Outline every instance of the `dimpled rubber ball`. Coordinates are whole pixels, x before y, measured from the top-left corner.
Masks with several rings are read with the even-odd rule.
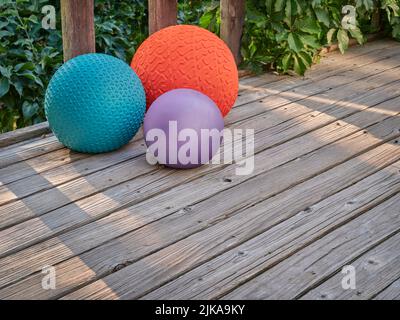
[[[210,97],[220,109],[223,116],[226,116],[236,101],[238,90],[238,73],[234,58],[230,50],[222,40],[209,31],[196,26],[180,25],[165,28],[151,35],[138,49],[133,58],[131,65],[142,81],[146,92],[147,108],[151,105],[158,96],[173,89],[186,88],[197,90]]]
[[[74,58],[68,61],[55,73],[48,86],[45,97],[45,112],[51,129],[62,144],[71,149],[79,152],[92,153],[108,152],[119,148],[128,143],[138,130],[143,122],[146,105],[145,92],[140,80],[133,70],[123,61],[105,54],[85,54]]]
[[[219,148],[221,143],[224,126],[223,118],[218,108],[212,100],[207,96],[197,91],[190,89],[175,89],[164,94],[157,98],[146,114],[144,122],[144,133],[146,145],[149,147],[149,151],[159,163],[174,168],[186,169],[198,167],[208,162],[215,155]]]

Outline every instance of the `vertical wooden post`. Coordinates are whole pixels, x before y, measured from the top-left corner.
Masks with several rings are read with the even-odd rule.
[[[63,40],[64,62],[78,55],[95,52],[95,42],[94,19],[94,0],[61,0],[61,7],[62,29]]]
[[[371,25],[377,30],[373,30],[376,32],[380,32],[382,28],[382,24],[380,14],[380,8],[378,7],[373,11],[371,19]]]
[[[165,27],[177,24],[177,0],[149,0],[148,6],[149,18],[149,33],[152,34]]]
[[[220,33],[221,37],[225,42],[231,50],[235,58],[237,64],[241,63],[241,53],[240,55],[241,41],[243,31],[245,15],[245,0],[220,0],[221,12],[221,26]]]

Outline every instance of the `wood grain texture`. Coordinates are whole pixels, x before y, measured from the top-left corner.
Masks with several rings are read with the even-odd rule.
[[[241,63],[241,55],[240,51],[241,47],[241,41],[242,37],[245,18],[245,0],[221,0],[220,5],[221,9],[221,19],[220,36],[225,42],[231,50],[237,64]]]
[[[5,168],[10,165],[23,161],[57,150],[64,148],[58,141],[56,137],[52,133],[33,138],[16,144],[13,144],[7,147],[0,149],[0,168]]]
[[[49,217],[54,216],[56,219],[51,224],[50,221],[52,220],[43,220],[48,222],[48,225],[53,226],[55,229],[50,229],[46,228],[44,224],[40,224],[40,220],[38,220],[38,225],[39,229],[36,231],[30,230],[36,239],[37,240],[36,236],[41,236],[39,235],[45,236],[47,231],[53,233],[58,230],[56,226],[61,222],[60,226],[66,228],[71,223],[76,224],[74,225],[79,225],[80,221],[84,220],[91,221],[90,219],[93,219],[95,211],[93,210],[99,210],[97,214],[104,214],[104,201],[100,200],[105,197],[100,194],[96,196],[89,202],[85,201],[82,201],[82,204],[77,203],[78,207],[82,209],[82,205],[86,203],[87,209],[84,209],[84,211],[76,210],[72,209],[77,205],[75,203],[70,207],[63,207],[58,213],[56,212]],[[126,193],[121,193],[121,190],[124,190],[124,188],[115,188],[114,196],[110,198],[114,200],[108,203],[112,204],[111,208],[115,208],[115,205],[121,205],[120,201],[125,200],[132,193],[135,197],[135,193],[130,188],[126,189]],[[166,196],[162,196],[157,198],[164,199],[166,200],[161,201],[159,208],[163,208],[164,205],[167,206],[168,202],[171,202],[171,197],[167,192]],[[233,171],[233,168],[229,169],[232,173],[229,175],[229,171],[220,173],[221,181],[223,181],[223,178],[227,176],[232,176]],[[390,131],[391,126],[386,127],[386,122],[377,127],[384,128],[384,134],[386,137],[386,130]],[[201,196],[206,197],[214,191],[216,187],[212,188],[206,185],[205,189],[209,189],[211,193],[207,193],[204,195],[200,193]],[[365,133],[360,133],[362,134],[358,134],[360,140],[365,142],[369,140],[365,138]],[[311,139],[309,139],[310,146],[314,145],[315,140],[313,135],[309,135]],[[29,238],[31,236],[27,233],[20,241],[19,243],[26,241],[27,237]],[[333,131],[338,130],[339,126],[335,123],[331,126]],[[229,188],[231,184],[222,183],[219,188],[223,187],[224,188]],[[182,198],[182,209],[187,203],[186,198]],[[153,201],[160,202],[154,199],[153,199],[148,201],[150,209],[152,205]],[[280,157],[276,157],[276,162],[278,165],[282,161]],[[287,156],[287,152],[284,147],[282,155],[283,157]],[[264,170],[271,168],[270,166],[271,164],[267,162]],[[175,206],[172,206],[166,213],[169,211],[173,212],[174,208],[176,210]],[[374,130],[370,130],[372,138],[375,135]],[[293,147],[299,144],[299,141],[294,141]],[[307,143],[307,139],[301,139],[303,146],[306,141]],[[234,178],[234,184],[238,183],[241,181]],[[393,104],[394,108],[398,105],[394,99]],[[289,147],[288,150],[298,150],[297,148]],[[173,191],[177,194],[179,194],[180,187],[178,189]],[[56,217],[63,217],[58,223]],[[199,195],[195,188],[194,193],[198,197]],[[203,180],[206,182],[209,180],[206,176]],[[71,220],[67,225],[65,219]],[[75,215],[71,215],[73,211],[77,211]],[[197,180],[193,185],[200,184]],[[321,134],[326,134],[326,131],[321,131]],[[361,150],[363,147],[363,143],[360,146]],[[305,151],[308,149],[301,149],[301,151]],[[290,181],[290,177],[288,174],[288,181]],[[176,198],[175,196],[172,196],[172,200]],[[157,209],[153,206],[152,210]],[[258,168],[258,170],[263,170],[262,168]],[[182,191],[186,186],[184,184]],[[393,123],[397,122],[392,120],[392,124]],[[375,119],[379,121],[379,117]],[[188,194],[189,198],[192,194]],[[4,232],[9,233],[10,230]],[[11,242],[7,241],[8,245]],[[174,180],[177,179],[175,175]],[[147,206],[145,202],[145,209]],[[377,112],[376,115],[380,115]],[[329,157],[329,153],[326,155]],[[160,183],[163,183],[162,179]],[[116,200],[120,198],[122,200]],[[65,214],[61,213],[65,211]],[[361,117],[362,119],[366,117]],[[162,203],[168,201],[164,204]],[[374,112],[371,114],[375,114]],[[321,143],[325,143],[324,141]],[[287,171],[290,172],[291,170]],[[135,207],[131,208],[134,209]],[[374,139],[371,140],[374,141]],[[331,152],[334,153],[334,151]],[[262,179],[259,180],[262,181]],[[74,190],[74,188],[71,189]],[[384,109],[386,108],[381,108]],[[261,145],[262,147],[262,142]],[[126,171],[121,171],[124,172]],[[261,171],[256,171],[259,172]],[[21,227],[16,227],[19,228]]]
[[[400,228],[400,223],[398,205],[400,195],[398,194],[324,237],[316,241],[279,264],[226,295],[225,299],[233,299],[239,296],[243,299],[292,299],[300,296],[314,286],[331,275],[341,270],[342,266],[350,264],[359,256],[372,249],[398,232]],[[379,276],[373,280],[378,284]]]
[[[305,79],[310,78],[315,80],[325,78],[331,76],[336,72],[340,72],[351,66],[354,68],[370,63],[370,56],[375,58],[377,56],[384,58],[392,53],[385,51],[390,50],[397,46],[397,42],[384,39],[386,40],[379,40],[368,44],[368,46],[359,46],[351,49],[346,55],[345,60],[342,55],[336,52],[331,53],[325,57],[317,66],[313,66],[311,70],[307,71]],[[272,82],[277,82],[284,80],[282,83],[282,91],[287,90],[288,80],[291,79],[291,83],[293,83],[293,79],[291,77],[287,77],[271,75],[263,75],[260,80],[256,80],[255,85],[246,85],[246,81],[252,81],[247,79],[242,86],[240,91],[253,91],[255,86],[259,86],[262,84],[268,84]],[[5,134],[6,136],[10,134],[19,135],[26,130],[36,132],[34,136],[43,135],[37,131],[43,126],[48,132],[48,124],[46,121],[45,123],[28,127],[23,129],[19,129],[15,131]],[[40,153],[41,149],[39,145],[34,151],[36,152],[32,156],[32,157],[49,151],[44,150]],[[268,80],[264,83],[261,79],[266,76],[269,79],[274,79],[275,81]],[[28,137],[22,135],[17,141],[26,140]],[[9,163],[13,163],[17,161],[22,161],[17,158]],[[0,168],[2,165],[2,157],[0,157]],[[238,106],[237,102],[234,106]],[[254,77],[248,77],[251,79]],[[4,135],[0,135],[1,138]],[[12,156],[15,153],[11,153]]]
[[[61,15],[63,44],[63,51],[64,61],[67,61],[76,56],[88,53],[92,53],[96,52],[95,39],[94,16],[94,0],[61,0]]]
[[[150,35],[158,31],[163,28],[177,24],[177,0],[148,0],[149,22],[149,33]]]
[[[350,179],[341,180],[340,171],[345,175],[348,171],[343,171],[338,167],[327,173],[322,177],[318,176],[282,193],[269,201],[265,201],[254,207],[241,212],[236,216],[228,217],[222,226],[218,226],[218,216],[208,210],[201,210],[204,206],[195,206],[191,211],[167,218],[87,252],[79,257],[70,259],[57,265],[57,269],[62,271],[57,279],[59,285],[56,292],[44,292],[40,285],[41,274],[35,274],[18,283],[3,290],[2,298],[6,298],[22,296],[44,299],[56,296],[70,290],[75,286],[79,285],[119,266],[123,266],[126,261],[134,261],[158,248],[167,246],[195,232],[202,231],[194,238],[199,239],[198,246],[214,245],[208,239],[216,240],[214,244],[223,243],[211,249],[210,256],[215,255],[216,250],[224,250],[228,244],[233,246],[254,234],[257,234],[293,216],[298,220],[303,219],[305,214],[304,209],[309,207],[317,201],[329,195],[335,194],[339,185],[330,177],[334,176],[342,183],[341,187],[347,187],[358,174],[357,167],[350,167],[346,170],[355,170]],[[313,214],[308,218],[316,221],[310,227],[322,228],[332,222],[339,224],[344,220],[359,213],[399,190],[397,169],[394,165],[371,176],[326,201],[324,206],[312,206]],[[152,294],[147,298],[175,298],[179,299],[196,298],[206,288],[211,291],[215,290],[212,274],[209,279],[202,276],[194,277],[191,272]],[[331,206],[330,217],[324,214],[323,209]],[[138,243],[142,245],[134,251],[128,249]],[[191,248],[183,245],[185,240],[179,244],[191,252]],[[196,245],[193,236],[188,245]],[[289,241],[296,241],[296,236],[286,238]],[[283,225],[281,231],[287,233],[287,228]],[[208,273],[210,269],[206,268],[203,272]],[[363,171],[363,176],[369,173]],[[234,229],[233,233],[227,232]],[[223,268],[220,275],[223,276]],[[208,252],[204,258],[207,259]]]
[[[400,277],[386,288],[379,293],[379,294],[374,297],[374,300],[400,300]]]
[[[342,273],[337,273],[322,284],[311,290],[300,298],[307,300],[362,300],[371,299],[389,286],[400,277],[400,233],[398,233],[377,246],[350,263],[355,269],[355,289],[344,290],[342,286],[342,280],[345,275]]]
[[[201,213],[206,212],[210,217],[214,217],[216,221],[229,217],[229,215],[238,210],[246,207],[258,202],[259,201],[275,194],[282,190],[291,186],[291,182],[301,180],[300,176],[294,177],[293,174],[289,177],[291,172],[299,171],[299,168],[303,167],[300,161],[296,161],[296,169],[289,169],[290,166],[283,166],[281,169],[273,170],[268,174],[259,176],[258,179],[253,179],[245,183],[240,184],[235,190],[227,190],[212,197],[197,205],[193,205],[187,206],[183,213],[189,211],[191,215],[195,216],[203,222]],[[177,219],[177,217],[173,220],[175,221],[184,220],[181,218]],[[284,175],[288,177],[288,181],[285,181]],[[193,221],[187,225],[193,225],[195,221]],[[262,185],[258,181],[265,181]],[[276,181],[281,181],[281,183],[277,185]],[[152,210],[152,208],[148,206],[147,210]],[[315,165],[309,165],[315,169]],[[210,222],[205,221],[207,226]],[[166,202],[164,206],[169,205]],[[232,177],[231,175],[227,175],[228,177]],[[249,195],[252,195],[251,200]]]
[[[327,253],[332,261],[332,268],[318,262],[318,254],[309,248],[354,222],[362,231],[365,225],[355,223],[392,199],[391,208],[399,203],[400,124],[399,120],[400,94],[398,74],[400,67],[400,46],[392,41],[378,41],[367,46],[352,48],[346,56],[331,54],[303,78],[281,77],[266,75],[241,79],[241,91],[232,113],[226,119],[226,127],[241,129],[251,128],[255,130],[255,170],[248,176],[236,176],[237,165],[204,166],[195,170],[181,171],[149,166],[145,161],[142,134],[137,135],[126,148],[106,155],[90,156],[69,153],[50,135],[44,138],[36,137],[0,149],[0,202],[0,298],[132,298],[226,298],[250,284],[258,286],[257,279],[279,266],[289,265],[300,251],[314,257],[321,271],[307,285],[306,280],[288,284],[287,297],[302,298],[323,286],[335,295],[334,286],[329,285],[348,256]],[[396,257],[390,258],[393,246],[386,246],[388,250],[375,251],[383,262],[380,268],[387,277],[375,280],[376,288],[365,285],[372,275],[365,274],[360,281],[365,289],[360,298],[396,297]],[[368,255],[395,236],[397,222],[390,225],[382,220],[382,229],[374,221],[372,228],[376,231],[371,238],[368,229],[359,240],[359,253],[348,258],[354,262]],[[49,264],[57,268],[57,290],[41,290],[42,267]],[[275,288],[264,296],[286,297],[282,292]],[[387,212],[386,219],[395,218]],[[244,141],[234,147],[239,148]]]
[[[303,180],[311,173],[315,173],[328,167],[338,161],[338,157],[347,157],[357,153],[357,149],[352,148],[353,144],[358,145],[358,141],[364,142],[359,146],[360,150],[373,141],[380,141],[375,137],[377,131],[370,129],[370,135],[360,132],[347,138],[341,143],[323,148],[307,157],[302,157],[283,166],[259,176],[245,183],[240,183],[249,177],[235,178],[234,169],[230,166],[216,176],[206,176],[200,180],[186,183],[159,195],[126,209],[118,211],[102,219],[47,241],[0,260],[0,284],[23,274],[34,272],[39,264],[48,259],[54,264],[61,261],[57,259],[72,257],[71,254],[78,254],[126,232],[132,231],[146,224],[177,211],[182,215],[192,208],[188,204],[206,200],[205,204],[210,203],[213,210],[224,217],[226,210],[234,210],[266,198],[281,190],[293,185],[294,181]],[[59,222],[69,220],[68,224],[75,224],[90,217],[104,215],[105,202],[101,200],[103,195],[98,195],[97,201],[89,202],[87,209],[84,202],[76,204],[82,211],[65,207],[61,208],[65,213],[58,216],[64,219]],[[115,191],[115,196],[106,198],[114,199],[114,206],[133,192],[124,188]],[[390,122],[382,122],[377,130],[383,130],[382,134],[389,138],[391,134],[397,134],[391,128]],[[274,162],[272,158],[272,163],[267,161],[260,162],[263,166],[257,166],[255,175],[271,168]],[[37,237],[42,232],[53,232],[57,229],[46,228],[46,225],[38,223],[39,231]],[[25,267],[20,266],[17,271],[12,274],[7,270],[11,266],[22,263]],[[231,199],[229,189],[234,185],[238,185],[236,196]],[[9,239],[2,247],[11,249],[10,244],[13,248],[22,242],[12,244]],[[390,160],[399,156],[390,148]],[[218,190],[227,190],[209,199]],[[280,178],[283,182],[278,185],[273,181]],[[26,234],[20,241],[24,242],[30,234]],[[265,153],[264,159],[269,159],[269,153]],[[74,242],[82,237],[87,240]],[[376,158],[379,162],[382,158],[376,154]],[[325,155],[323,160],[318,159],[320,155]],[[280,157],[276,156],[275,161],[279,162]],[[232,178],[231,182],[227,182],[226,178]],[[37,231],[31,230],[25,230],[30,233]],[[290,172],[295,172],[298,176],[294,176]],[[218,211],[225,205],[224,211]],[[38,253],[43,250],[43,257]],[[293,147],[288,150],[299,150]],[[305,163],[308,169],[304,171]],[[175,174],[185,174],[180,171]],[[52,254],[54,248],[56,256]],[[9,233],[6,228],[3,232]],[[61,224],[61,228],[67,225]],[[226,201],[227,195],[230,200]],[[295,142],[293,146],[299,145]],[[214,204],[219,202],[220,206]],[[249,193],[252,197],[248,198]],[[37,259],[38,255],[42,258]]]
[[[20,129],[6,133],[0,134],[0,148],[2,148],[19,142],[28,140],[34,137],[46,134],[50,132],[50,130],[47,121],[39,124]]]
[[[42,218],[35,218],[6,229],[0,232],[0,238],[6,239],[0,246],[0,257],[30,245],[64,230],[74,226],[78,226],[82,223],[87,223],[102,217],[111,212],[107,210],[105,205],[102,201],[102,210],[95,215],[85,210],[83,206],[78,205],[78,210],[71,210],[71,206],[65,206],[58,210],[47,214]],[[364,133],[360,131],[355,134],[358,146],[362,148],[366,146],[370,143],[375,144],[380,143],[378,137],[384,139],[390,139],[397,134],[397,118],[393,117],[381,122],[369,129],[370,135]],[[376,109],[378,111],[382,108],[387,111],[382,114],[378,112],[366,112],[361,118],[367,117],[375,121],[368,124],[372,124],[389,116],[391,111],[395,116],[399,111],[399,99],[390,100],[381,107]],[[113,196],[108,202],[113,210],[117,209],[116,205],[122,206],[129,205],[138,198],[135,192],[130,192],[131,196],[125,195],[121,192],[122,186],[118,185],[113,192],[107,194],[113,194]],[[260,135],[256,142],[256,152],[263,151],[268,144],[266,141],[272,136],[268,135]],[[239,179],[235,176],[235,184],[256,177],[256,175],[272,168],[270,167],[264,168],[265,161],[263,165],[259,165],[255,173],[251,176],[246,176]],[[171,175],[170,183],[166,184],[161,180],[157,177],[156,181],[153,181],[152,190],[159,190],[154,187],[154,183],[161,181],[163,186],[170,186],[183,181],[177,178],[176,175]],[[227,169],[214,174],[214,176],[221,176],[221,179],[228,176],[233,178],[235,167],[228,167]],[[91,203],[90,208],[93,208],[99,204],[99,197],[104,199],[104,194],[95,194],[89,202],[87,198],[83,200],[87,203]],[[256,155],[255,161],[263,159],[264,154],[270,153],[269,149]],[[340,159],[339,151],[346,155],[338,146],[335,150],[337,154],[332,159]],[[343,125],[336,121],[333,125],[334,130]],[[207,186],[208,190],[213,192],[220,191],[214,187]],[[4,210],[3,217],[10,216],[10,210]],[[126,171],[129,167],[119,171],[121,175],[126,176]],[[313,134],[311,140],[315,148],[322,147],[314,143]],[[221,184],[226,188],[231,188],[233,184]],[[352,147],[349,154],[358,150],[356,147]],[[95,187],[96,183],[90,182],[89,188]],[[304,155],[305,149],[303,148],[298,156]],[[203,168],[205,170],[212,170],[212,166]],[[74,209],[79,202],[76,202],[72,204]],[[293,175],[290,175],[294,183],[296,180]],[[307,117],[308,121],[313,121],[314,118]],[[352,130],[360,130],[356,125]],[[145,165],[149,170],[152,170],[151,166]],[[281,135],[277,133],[273,137],[278,137]],[[66,210],[70,213],[68,215],[64,214]],[[282,158],[277,163],[282,163]],[[32,207],[27,208],[32,212]],[[65,198],[65,192],[61,195]],[[76,215],[71,214],[76,211]],[[193,184],[198,182],[196,179]],[[321,138],[324,144],[326,142]],[[209,180],[207,176],[205,181]],[[375,119],[372,115],[376,115]],[[287,129],[283,131],[287,133]],[[325,130],[322,134],[326,134]],[[196,172],[201,172],[201,169]],[[351,117],[349,121],[351,124]]]
[[[315,98],[307,96],[300,101],[292,103],[292,96],[281,95],[263,103],[258,102],[249,104],[240,108],[241,118],[249,117],[245,121],[234,116],[227,120],[231,128],[253,128],[257,133],[264,130],[260,137],[273,136],[273,144],[281,143],[304,132],[304,123],[309,123],[308,130],[312,130],[348,115],[393,97],[399,93],[398,84],[392,83],[392,76],[396,69],[390,69],[349,86],[344,86],[334,80],[323,84],[334,88]],[[15,223],[29,217],[24,213],[40,215],[76,200],[89,195],[133,178],[135,176],[122,174],[111,180],[107,176],[107,171],[116,172],[114,167],[106,167],[120,162],[115,162],[112,153],[89,158],[47,171],[40,175],[35,175],[0,188],[1,204],[20,198],[24,199],[1,207],[0,211],[12,216]],[[103,178],[102,182],[95,182],[96,188],[82,189],[80,193],[69,195],[62,190],[69,190],[69,185],[78,186],[80,180],[90,180],[99,174],[89,175],[99,170],[103,170],[100,174]],[[30,166],[25,167],[21,164],[17,164],[20,173],[29,172],[40,169]],[[260,139],[256,144],[256,149],[270,147],[270,144],[266,144],[264,139]],[[144,149],[135,154],[144,162]],[[52,197],[54,201],[47,203],[43,201],[44,197]],[[138,143],[127,146],[128,150],[139,147]],[[315,90],[315,86],[305,86],[306,91]],[[46,166],[46,160],[40,159],[40,166]],[[26,198],[25,197],[42,190],[48,190]],[[375,69],[372,63],[371,69],[365,70],[363,74]],[[15,180],[16,176],[12,174],[16,168],[12,167],[11,175]],[[265,114],[262,118],[263,122],[260,121],[260,114]],[[36,208],[35,204],[40,204],[40,210]],[[328,118],[324,113],[328,113],[332,116]],[[84,189],[90,191],[90,193],[84,193]],[[54,165],[53,161],[49,160],[50,165]],[[28,190],[25,185],[31,185]],[[8,224],[8,219],[3,220]],[[340,100],[347,98],[345,102]],[[79,180],[73,180],[80,176]],[[119,159],[124,160],[124,156]],[[108,165],[103,165],[104,161]],[[375,83],[372,87],[371,82]]]
[[[246,270],[250,273],[256,269],[262,267],[262,262],[270,256],[268,249],[273,245],[279,250],[289,230],[286,226],[278,239],[264,238],[262,234],[235,248],[236,236],[242,237],[232,229],[228,228],[223,224],[218,224],[211,228],[214,232],[198,233],[144,258],[104,278],[76,291],[64,297],[68,299],[94,298],[99,299],[117,298],[122,299],[131,299],[138,298],[171,280],[180,276],[186,271],[213,257],[217,256],[212,263],[208,264],[199,277],[189,277],[196,282],[202,283],[208,274],[213,280],[213,285],[208,289],[216,291],[223,288],[224,284],[230,286],[235,285],[246,279]],[[395,213],[387,214],[381,210],[379,217],[386,220],[386,224],[376,223],[384,234],[390,233],[394,229],[399,227],[400,219],[396,222]],[[243,216],[235,226],[236,231],[239,227],[245,235],[253,229],[241,225],[248,225],[252,220]],[[223,279],[212,274],[213,270],[224,275]],[[391,208],[397,204],[398,197],[391,202]],[[231,247],[235,247],[226,254],[220,254]],[[186,287],[193,289],[193,282]],[[302,241],[296,241],[297,245],[301,246]],[[366,230],[364,229],[359,232],[364,234]],[[377,231],[375,236],[382,236]],[[291,224],[293,230],[295,225]],[[389,227],[390,223],[394,223]]]
[[[308,243],[351,220],[383,201],[389,196],[395,194],[399,188],[399,177],[397,173],[397,169],[400,163],[392,165],[348,187],[337,193],[330,189],[331,196],[324,198],[328,194],[326,188],[326,181],[330,180],[329,175],[336,171],[340,172],[338,167],[281,194],[271,201],[258,204],[254,208],[246,210],[240,213],[243,218],[247,215],[245,226],[238,226],[242,220],[236,217],[236,226],[235,241],[231,247],[254,235],[261,235],[252,243],[257,245],[260,249],[243,251],[244,247],[237,247],[227,253],[221,258],[217,257],[148,294],[144,299],[159,299],[163,297],[171,299],[208,299],[220,296],[236,287],[243,280],[242,275],[249,273],[252,267],[259,269],[257,263],[263,261],[263,267],[272,266],[300,248],[305,247]],[[225,260],[226,269],[222,268]]]

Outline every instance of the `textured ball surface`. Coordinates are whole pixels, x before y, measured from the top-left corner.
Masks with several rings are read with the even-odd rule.
[[[234,58],[230,50],[221,39],[207,30],[194,26],[180,25],[166,28],[159,31],[150,36],[138,49],[132,61],[131,65],[141,79],[145,89],[148,108],[158,96],[173,89],[188,88],[202,92],[211,98],[217,105],[224,117],[230,111],[236,100],[238,92],[238,73]]]
[[[154,150],[149,150],[159,162],[173,168],[182,168],[187,169],[197,167],[208,162],[215,155],[219,148],[221,143],[224,126],[223,118],[218,108],[212,100],[207,96],[197,91],[190,89],[175,89],[164,94],[155,100],[146,114],[144,122],[144,132],[146,144],[149,147],[156,143]],[[202,130],[213,130],[213,135],[202,135]],[[158,136],[161,131],[166,139],[162,139]],[[157,130],[152,132],[153,128]]]
[[[55,74],[51,80],[47,89],[45,99],[45,111],[50,127],[62,144],[71,149],[80,152],[93,153],[108,152],[119,148],[130,141],[142,124],[145,111],[145,92],[140,80],[133,70],[121,60],[104,54],[86,54],[74,58],[65,63]]]

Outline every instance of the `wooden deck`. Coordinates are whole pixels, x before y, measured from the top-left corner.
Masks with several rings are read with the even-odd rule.
[[[141,133],[126,147],[116,152],[91,156],[72,152],[62,147],[51,133],[33,138],[32,133],[23,133],[24,139],[7,136],[0,137],[3,146],[0,152],[0,299],[340,299],[400,299],[400,44],[389,40],[380,40],[352,49],[345,55],[331,53],[303,77],[280,77],[270,74],[242,79],[240,95],[234,108],[226,119],[227,128],[255,129],[255,169],[252,175],[235,175],[236,165],[211,165],[188,171],[177,171],[147,164]],[[344,275],[340,272],[345,265],[354,266],[356,273],[356,289],[344,290],[341,285]],[[42,289],[43,266],[55,266],[57,288],[49,290]],[[47,130],[43,125],[39,129],[41,134]],[[15,142],[5,147],[7,141]]]

